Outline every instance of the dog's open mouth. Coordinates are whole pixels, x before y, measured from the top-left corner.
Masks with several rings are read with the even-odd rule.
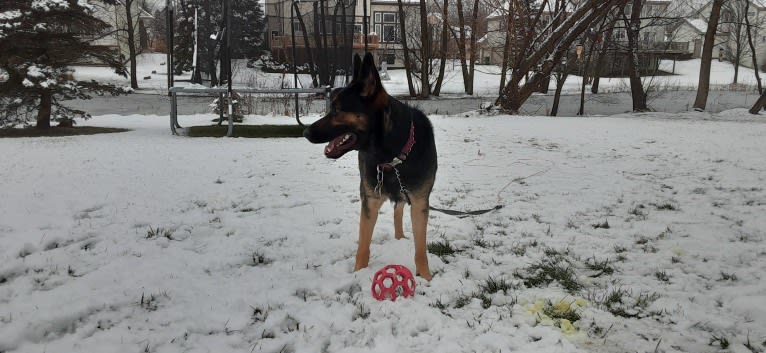
[[[331,140],[325,148],[324,151],[325,156],[328,158],[336,159],[342,156],[349,151],[353,149],[356,144],[357,138],[356,134],[348,132],[350,133],[345,133]]]

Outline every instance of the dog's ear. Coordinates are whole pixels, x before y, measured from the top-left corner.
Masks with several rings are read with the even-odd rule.
[[[361,67],[358,79],[362,84],[363,88],[360,95],[367,97],[374,97],[385,92],[380,79],[377,68],[376,68],[372,54],[368,52],[365,56]]]
[[[356,53],[353,58],[353,62],[352,71],[353,69],[352,81],[359,79],[361,69],[362,65],[362,61],[361,58],[358,53]]]

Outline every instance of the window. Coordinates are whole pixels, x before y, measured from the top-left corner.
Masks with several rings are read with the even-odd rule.
[[[655,42],[656,34],[653,32],[647,32],[643,33],[643,40],[645,44],[651,44]]]
[[[614,39],[617,41],[623,41],[627,39],[625,30],[620,28],[621,29],[615,29],[614,34]]]
[[[396,25],[392,24],[383,24],[383,30],[381,40],[383,42],[398,42]]]
[[[395,63],[396,58],[395,54],[385,54],[385,60],[388,65],[394,65]]]
[[[363,24],[354,24],[354,33],[362,33],[363,31]]]
[[[400,41],[398,30],[398,18],[397,13],[391,12],[376,12],[375,15],[376,22],[375,27],[375,31],[380,37],[381,42],[395,43]]]
[[[297,33],[301,31],[300,21],[294,19],[292,23],[293,29],[296,33]]]

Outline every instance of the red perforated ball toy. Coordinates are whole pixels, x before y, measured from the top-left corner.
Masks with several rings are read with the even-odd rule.
[[[398,265],[387,265],[376,272],[373,278],[371,288],[372,296],[378,300],[390,300],[394,301],[400,296],[407,298],[415,295],[416,282],[410,270],[404,266]]]

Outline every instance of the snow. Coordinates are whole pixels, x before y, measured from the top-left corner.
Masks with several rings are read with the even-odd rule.
[[[700,59],[682,61],[662,60],[660,69],[673,74],[665,76],[644,77],[644,86],[647,90],[660,91],[671,89],[678,90],[696,90],[699,72]],[[139,63],[137,72],[139,81],[139,93],[160,94],[167,92],[167,78],[164,54],[141,54],[139,58]],[[241,61],[235,63],[233,71],[235,86],[260,88],[265,87],[278,87],[283,83],[285,87],[293,87],[293,75],[269,74],[246,67],[245,62]],[[499,67],[492,65],[477,65],[474,92],[477,97],[496,97],[499,91],[500,71]],[[79,80],[99,79],[122,85],[129,86],[129,79],[116,74],[108,67],[77,66],[73,68],[75,78]],[[733,82],[733,67],[731,63],[714,60],[711,64],[710,90],[730,90]],[[443,97],[465,97],[459,64],[455,61],[447,64],[444,84],[441,91]],[[388,68],[388,73],[392,79],[383,81],[384,88],[392,95],[408,95],[408,88],[404,70]],[[629,78],[601,78],[600,83],[600,93],[630,92]],[[752,90],[756,84],[754,70],[741,66],[737,83]],[[580,92],[582,80],[581,76],[570,74],[567,79],[562,90],[562,94],[572,94]],[[195,84],[189,83],[190,73],[175,76],[175,85],[181,87],[191,87]],[[302,86],[309,87],[311,80],[309,75],[298,75]],[[552,93],[555,89],[556,81],[552,78],[549,89]],[[766,78],[766,73],[761,72],[761,76]]]
[[[17,10],[7,10],[9,11],[0,12],[0,20],[12,20],[21,17],[22,15],[21,11]]]
[[[65,0],[33,0],[31,6],[32,9],[40,11],[50,11],[57,8],[65,9],[69,7],[69,3]]]
[[[748,352],[747,343],[762,351],[766,337],[766,280],[766,217],[766,120],[739,107],[719,113],[648,113],[586,118],[485,115],[432,116],[439,155],[439,169],[431,201],[434,207],[464,210],[504,207],[484,215],[460,218],[432,211],[429,218],[429,242],[446,241],[459,252],[444,257],[428,254],[434,278],[430,283],[419,279],[415,298],[378,302],[369,293],[374,271],[393,262],[414,268],[412,240],[394,240],[391,207],[384,207],[374,234],[370,267],[353,273],[359,212],[358,171],[354,154],[337,160],[324,159],[321,146],[299,139],[192,138],[169,135],[167,115],[103,115],[78,124],[132,129],[124,133],[66,137],[0,139],[0,283],[0,352],[508,352],[696,352],[720,350],[714,338],[726,338],[731,352]],[[533,266],[549,259],[566,263],[583,289],[568,291],[560,284],[524,284]],[[607,311],[604,297],[617,292],[627,318]],[[507,291],[485,292],[487,302],[478,296],[489,279],[509,283]],[[285,117],[247,116],[247,123],[293,123]],[[209,123],[211,115],[180,116],[183,126]],[[485,76],[476,87],[483,92],[496,91],[496,77]],[[575,321],[551,316],[570,307],[582,317]],[[394,92],[403,82],[393,69],[385,87]],[[601,274],[587,264],[606,262],[615,272]],[[692,84],[693,78],[676,75],[677,85]],[[713,71],[723,84],[730,73]]]

